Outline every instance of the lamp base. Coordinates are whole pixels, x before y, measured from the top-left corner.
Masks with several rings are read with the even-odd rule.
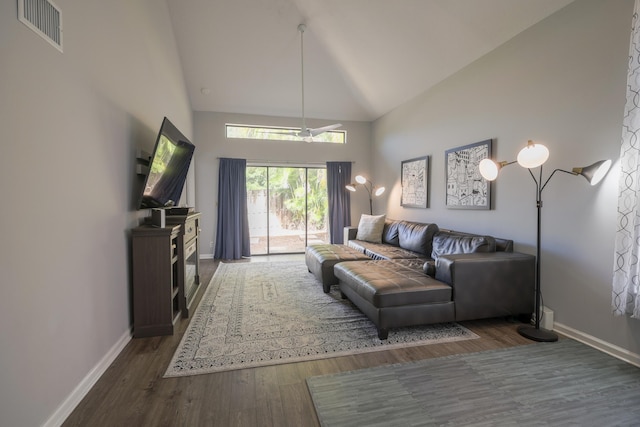
[[[558,341],[558,335],[551,331],[544,329],[538,329],[533,326],[528,325],[524,325],[517,328],[518,333],[524,337],[539,342],[553,342]]]

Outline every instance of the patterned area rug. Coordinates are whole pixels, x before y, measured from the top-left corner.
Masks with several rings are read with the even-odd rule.
[[[329,294],[323,293],[321,285],[307,269],[303,261],[289,262],[221,263],[215,273],[166,372],[165,377],[192,375],[333,357],[388,349],[478,338],[476,334],[455,323],[404,328],[391,330],[386,341],[379,340],[375,326],[350,302],[342,299],[338,288],[334,286]]]
[[[307,382],[321,425],[335,427],[358,426],[549,426],[640,426],[640,369],[583,344],[569,339],[562,339],[556,343],[540,343],[506,349],[459,355],[308,378]]]

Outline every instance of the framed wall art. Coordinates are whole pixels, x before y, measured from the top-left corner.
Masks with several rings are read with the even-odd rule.
[[[407,160],[401,162],[401,185],[402,189],[401,202],[401,206],[405,207],[428,208],[429,160],[429,156],[423,156],[423,157]]]
[[[490,182],[484,179],[480,174],[478,166],[481,160],[492,157],[492,140],[490,139],[445,151],[446,185],[446,207],[453,209],[491,209],[491,187]]]

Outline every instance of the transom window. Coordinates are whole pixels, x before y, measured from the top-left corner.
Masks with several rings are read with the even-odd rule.
[[[230,124],[226,124],[226,137],[232,139],[249,139],[294,141],[307,142],[306,140],[297,136],[287,133],[300,131],[300,128],[288,127],[260,126],[252,125]],[[333,143],[342,144],[346,143],[346,130],[332,130],[323,133],[312,138],[313,142]]]

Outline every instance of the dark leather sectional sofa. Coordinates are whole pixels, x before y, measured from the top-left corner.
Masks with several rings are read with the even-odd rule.
[[[380,239],[358,240],[358,228],[345,228],[345,245],[321,245],[308,247],[306,257],[308,269],[322,280],[327,292],[332,280],[338,282],[342,296],[351,301],[377,325],[379,339],[386,339],[390,329],[406,326],[507,316],[529,317],[534,310],[535,256],[513,251],[513,241],[498,238],[442,229],[435,224],[386,219]],[[322,265],[331,265],[333,274],[323,276]],[[326,254],[327,248],[332,248],[333,254]]]

